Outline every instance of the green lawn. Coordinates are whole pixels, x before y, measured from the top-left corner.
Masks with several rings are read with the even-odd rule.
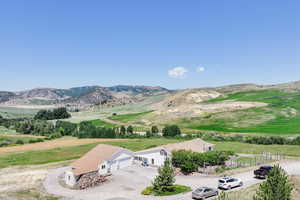
[[[146,195],[163,196],[170,196],[179,194],[184,193],[186,193],[192,191],[191,187],[186,186],[182,185],[173,185],[172,187],[171,185],[170,191],[162,192],[158,192],[153,189],[153,186],[150,186],[144,189],[141,193],[141,194]]]
[[[154,111],[145,111],[147,112],[134,113],[119,115],[109,117],[109,119],[122,122],[128,122],[132,120],[137,119],[143,116],[152,112]]]
[[[183,120],[180,123],[185,127],[200,130],[213,130],[227,132],[254,133],[281,134],[300,134],[300,92],[286,92],[278,90],[269,90],[240,92],[228,95],[227,97],[221,97],[207,101],[206,103],[211,103],[230,100],[261,102],[268,103],[268,107],[256,108],[252,108],[243,110],[224,112],[209,115],[199,118],[195,118]]]
[[[99,119],[95,120],[90,121],[94,124],[93,125],[100,127],[111,128],[113,128],[117,126],[117,125],[106,122]]]

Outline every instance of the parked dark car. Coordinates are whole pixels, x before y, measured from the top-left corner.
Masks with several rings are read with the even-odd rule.
[[[260,178],[264,179],[268,176],[269,172],[274,168],[271,166],[261,166],[260,168],[254,171],[255,178]]]

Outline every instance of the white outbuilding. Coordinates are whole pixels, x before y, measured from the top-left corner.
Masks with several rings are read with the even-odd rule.
[[[198,138],[193,140],[183,142],[164,145],[142,151],[141,151],[134,153],[135,159],[134,157],[135,162],[140,162],[144,163],[148,165],[158,166],[162,166],[163,165],[166,158],[171,156],[173,151],[180,150],[188,150],[193,152],[202,153],[210,151],[212,151],[214,147],[214,145],[206,142],[201,139]]]

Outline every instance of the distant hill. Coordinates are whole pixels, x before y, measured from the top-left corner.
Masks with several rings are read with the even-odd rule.
[[[96,86],[92,86],[76,87],[68,89],[42,88],[36,88],[31,90],[16,92],[0,92],[0,103],[4,105],[51,105],[55,104],[60,105],[66,105],[71,106],[82,107],[94,105],[121,105],[134,102],[140,101],[150,96],[165,94],[171,93],[171,91],[165,88],[160,87],[144,86],[137,86],[117,85],[119,86],[106,87]]]

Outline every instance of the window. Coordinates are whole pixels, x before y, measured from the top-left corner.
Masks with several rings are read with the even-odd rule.
[[[160,155],[165,156],[167,156],[167,153],[163,150],[161,150],[160,153]]]
[[[71,180],[71,176],[69,174],[68,176],[68,180],[70,181]]]
[[[102,170],[106,168],[105,164],[104,166],[103,164],[101,167]]]
[[[151,159],[152,166],[153,165],[154,165],[155,162],[154,159]]]

